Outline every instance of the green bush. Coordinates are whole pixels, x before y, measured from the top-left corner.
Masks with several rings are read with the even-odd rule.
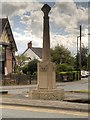
[[[58,73],[63,72],[73,71],[74,70],[72,66],[65,64],[60,64],[56,65],[56,74],[60,74]]]
[[[36,73],[37,71],[37,65],[38,61],[39,60],[35,59],[31,61],[26,65],[22,67],[22,70],[24,74],[31,74],[32,75]]]
[[[89,52],[88,59],[88,69],[90,72],[90,54]]]
[[[32,73],[31,74],[31,75],[35,74],[33,73],[37,71],[37,66],[38,60],[35,59],[33,60],[30,62],[29,61],[28,68],[28,72]]]
[[[22,70],[24,74],[27,74],[28,70],[28,65],[24,65],[26,66],[22,67]]]
[[[59,72],[57,75],[57,81],[70,81],[78,80],[79,76],[80,78],[79,74],[80,76],[79,71],[68,71],[66,72]],[[65,79],[66,77],[66,80]]]

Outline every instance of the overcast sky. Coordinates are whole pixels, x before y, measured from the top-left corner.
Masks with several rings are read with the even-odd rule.
[[[7,16],[8,16],[13,33],[16,44],[18,49],[18,53],[23,53],[27,48],[27,43],[30,41],[32,41],[33,47],[42,47],[43,38],[43,13],[41,10],[42,6],[46,3],[51,6],[51,10],[49,14],[50,22],[50,37],[51,47],[54,48],[57,44],[62,45],[69,49],[73,54],[76,52],[76,46],[77,36],[79,36],[79,26],[82,25],[82,34],[89,34],[88,33],[88,2],[77,2],[77,3],[72,0],[69,0],[72,2],[37,2],[34,0],[27,0],[27,3],[26,0],[15,0],[15,2],[11,0],[3,0],[2,3],[2,9],[0,6],[0,8],[2,11],[0,16],[6,17]],[[83,37],[82,38],[82,45],[87,46],[88,46],[88,36],[86,35]]]

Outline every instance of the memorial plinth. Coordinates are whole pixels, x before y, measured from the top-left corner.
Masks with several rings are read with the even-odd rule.
[[[55,71],[55,64],[51,62],[50,44],[50,39],[49,24],[49,18],[48,14],[51,9],[51,7],[46,4],[42,7],[41,11],[42,10],[44,14],[43,21],[43,45],[42,58],[42,62],[38,63],[38,86],[36,90],[32,90],[30,93],[30,97],[33,99],[44,99],[51,100],[49,99],[56,100],[63,100],[64,98],[64,90],[62,89],[56,89],[56,80],[55,76],[56,78]]]

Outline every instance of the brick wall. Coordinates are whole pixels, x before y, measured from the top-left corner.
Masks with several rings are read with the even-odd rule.
[[[6,66],[8,74],[11,73],[12,73],[12,66],[13,68],[12,63],[12,54],[9,48],[6,48]]]

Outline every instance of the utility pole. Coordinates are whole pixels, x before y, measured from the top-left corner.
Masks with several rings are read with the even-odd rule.
[[[82,30],[81,25],[80,26],[80,36],[77,36],[77,72],[79,69],[80,73],[80,80],[81,78],[81,66],[82,68],[81,60],[82,62],[81,57],[81,37],[84,36],[86,36],[81,34]],[[80,38],[80,53],[79,53],[78,48],[78,38]],[[89,35],[90,35],[90,33],[86,34]],[[78,52],[79,54],[79,58],[78,57]]]
[[[81,38],[82,34],[81,36],[82,28],[80,24],[80,54],[79,61],[80,73],[80,80],[81,78]]]
[[[79,64],[78,54],[79,50],[78,52],[78,38],[81,36],[77,36],[77,71],[78,69],[78,64],[79,66],[78,62]]]
[[[77,36],[77,72],[79,69],[79,57],[78,54],[79,56],[78,45],[78,38],[81,36]],[[76,78],[79,79],[79,77]]]

